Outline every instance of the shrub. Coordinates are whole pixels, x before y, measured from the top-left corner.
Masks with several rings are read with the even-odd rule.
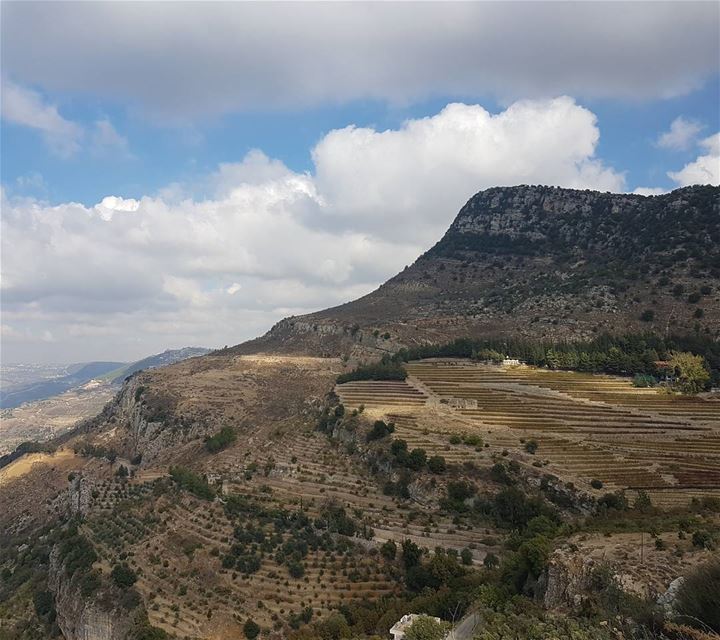
[[[681,616],[680,620],[684,623],[705,625],[710,628],[716,633],[720,633],[720,560],[715,559],[698,567],[686,577],[678,591],[675,609]]]
[[[399,362],[382,362],[374,364],[361,365],[352,371],[339,375],[336,383],[341,384],[352,381],[369,380],[405,380],[407,377],[407,373],[404,367]]]
[[[198,497],[208,500],[214,500],[215,494],[212,489],[204,478],[183,467],[176,466],[170,468],[170,474],[172,479],[182,488],[192,493]]]
[[[132,586],[136,582],[137,577],[134,571],[126,564],[116,564],[111,571],[111,577],[116,585],[122,589],[126,589]]]
[[[492,552],[488,552],[485,557],[483,561],[484,566],[489,569],[493,569],[499,566],[500,562],[498,557]]]
[[[473,559],[473,554],[469,548],[463,548],[460,555],[461,559],[463,565],[472,565]]]
[[[709,549],[713,549],[715,545],[714,537],[712,533],[706,530],[696,530],[693,534],[692,539],[692,543],[694,547]]]
[[[406,538],[402,543],[402,558],[406,570],[419,564],[422,554],[422,552],[418,545]]]
[[[447,468],[446,461],[444,457],[440,456],[433,456],[428,459],[427,464],[430,471],[435,474],[441,474],[445,472]]]
[[[458,434],[454,434],[450,436],[449,440],[450,444],[457,445],[461,444],[463,440],[462,440],[461,436],[457,435]]]
[[[420,448],[416,448],[411,451],[408,455],[404,462],[405,466],[412,470],[417,471],[421,470],[425,465],[427,460],[427,456],[425,450]]]
[[[642,312],[640,316],[640,320],[644,322],[652,322],[655,318],[655,311],[651,309],[647,309]]]
[[[383,557],[390,561],[394,560],[396,556],[397,551],[397,547],[396,543],[392,540],[388,540],[381,546],[380,550]]]
[[[592,479],[590,483],[591,487],[595,489],[600,489],[604,486],[602,481],[598,479]]]
[[[387,424],[381,420],[376,420],[372,428],[368,433],[366,439],[369,442],[384,438],[395,431],[394,423]]]
[[[205,443],[206,450],[211,453],[216,453],[226,448],[236,441],[237,437],[235,431],[232,427],[227,426],[224,427],[218,432],[212,436],[206,438]]]
[[[529,453],[531,454],[535,454],[538,448],[538,444],[535,440],[531,440],[527,442],[526,442],[524,446],[525,450]]]
[[[245,623],[243,627],[243,632],[246,638],[253,640],[259,636],[260,632],[260,628],[258,624],[251,619],[248,619]]]
[[[652,375],[639,373],[634,376],[633,381],[633,386],[639,388],[647,388],[656,386],[657,382],[656,378]]]
[[[404,635],[405,640],[443,640],[446,636],[451,626],[446,622],[440,621],[440,622],[429,616],[421,615],[413,622]]]

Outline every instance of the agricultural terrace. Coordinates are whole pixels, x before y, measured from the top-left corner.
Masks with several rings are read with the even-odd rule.
[[[458,359],[431,359],[408,363],[406,381],[363,381],[338,385],[335,390],[348,409],[362,406],[372,414],[382,414],[395,423],[397,436],[407,440],[410,447],[423,447],[429,455],[442,455],[450,462],[473,461],[480,465],[488,463],[488,454],[513,452],[516,456],[589,490],[591,481],[602,482],[602,492],[617,489],[644,489],[658,506],[684,505],[694,497],[720,495],[720,400],[671,394],[655,389],[634,388],[630,380],[608,375],[555,371],[525,366],[505,367]],[[466,446],[468,434],[482,439],[484,447]]]

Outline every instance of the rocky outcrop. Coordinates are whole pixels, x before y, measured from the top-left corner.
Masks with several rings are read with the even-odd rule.
[[[94,598],[83,598],[77,577],[69,578],[59,558],[59,553],[56,547],[51,554],[48,579],[49,587],[55,598],[56,622],[66,640],[128,640],[137,617],[126,612],[120,612],[106,607]]]
[[[583,596],[591,587],[593,573],[597,565],[593,559],[574,553],[569,553],[559,549],[551,557],[545,571],[539,580],[537,593],[543,604],[548,609],[564,607],[577,607],[582,602]]]

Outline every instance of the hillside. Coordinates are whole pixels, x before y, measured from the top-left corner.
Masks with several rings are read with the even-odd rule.
[[[717,336],[720,329],[720,188],[708,186],[683,188],[661,196],[650,197],[534,186],[490,188],[473,196],[461,210],[442,239],[414,263],[373,292],[357,300],[324,311],[282,320],[261,338],[236,347],[233,352],[247,353],[255,351],[367,355],[418,344],[444,342],[456,337],[502,335],[520,337],[566,339],[589,338],[599,333],[651,330],[661,334],[697,332]]]
[[[0,472],[0,637],[129,640],[256,638],[303,640],[384,637],[402,615],[419,611],[457,623],[467,611],[477,611],[484,640],[541,628],[545,637],[609,640],[620,638],[698,640],[715,636],[670,632],[673,616],[653,608],[674,581],[711,565],[720,536],[720,402],[715,392],[684,396],[667,387],[639,388],[619,372],[564,371],[555,366],[504,366],[477,353],[407,356],[396,379],[353,379],[354,359],[461,336],[581,339],[607,330],[626,333],[638,329],[716,337],[719,325],[718,189],[696,187],[653,198],[531,187],[487,190],[470,199],[442,240],[410,267],[364,298],[323,312],[284,320],[258,340],[165,366],[133,372],[100,414],[48,443],[11,456]],[[635,612],[652,612],[653,636]],[[649,307],[654,318],[638,318]]]

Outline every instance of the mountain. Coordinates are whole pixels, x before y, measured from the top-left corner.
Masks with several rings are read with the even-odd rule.
[[[332,355],[351,354],[360,356],[393,351],[399,347],[439,342],[466,336],[519,336],[550,339],[582,339],[604,332],[651,330],[661,333],[701,332],[717,336],[720,325],[720,187],[694,186],[652,197],[540,186],[494,187],[476,194],[463,207],[442,239],[410,266],[365,297],[327,310],[282,320],[264,336],[234,348],[235,352],[269,351]]]
[[[689,334],[686,343],[719,342],[718,188],[693,187],[655,198],[536,187],[485,190],[468,201],[442,239],[412,265],[367,296],[332,309],[284,320],[259,339],[158,368],[139,363],[107,375],[124,383],[98,415],[43,443],[27,443],[0,463],[0,625],[21,631],[9,638],[130,640],[257,637],[294,640],[387,637],[389,629],[407,613],[426,613],[477,631],[487,638],[540,629],[549,637],[606,640],[622,637],[701,638],[664,625],[667,612],[655,608],[656,595],[676,590],[681,623],[714,624],[720,567],[712,563],[720,522],[720,400],[715,393],[684,394],[645,387],[658,382],[647,370],[634,378],[571,368],[560,364],[570,345],[532,345],[555,359],[523,367],[488,349],[458,353],[416,349],[410,362],[383,362],[356,369],[354,360],[462,336],[520,336],[576,340],[605,330],[626,333],[638,328]],[[623,346],[641,349],[640,367],[665,359],[645,334]],[[707,374],[692,346],[678,348],[679,368]],[[604,337],[609,362],[621,362],[623,338]]]
[[[76,371],[53,379],[30,383],[26,385],[14,388],[9,391],[0,394],[0,408],[12,408],[17,407],[24,403],[45,399],[57,395],[86,383],[93,379],[98,378],[126,364],[118,362],[92,362],[71,367]]]
[[[204,355],[210,352],[210,349],[195,347],[187,347],[175,350],[167,350],[159,354],[156,354],[130,364],[120,371],[113,371],[111,381],[114,384],[120,384],[128,376],[139,371],[169,365],[186,359]]]
[[[153,355],[132,363],[110,362],[99,362],[83,363],[67,367],[68,374],[51,379],[16,386],[0,394],[0,408],[15,408],[24,403],[47,399],[85,384],[90,381],[96,379],[105,381],[115,384],[121,384],[125,377],[141,370],[164,366],[189,358],[208,354],[209,349],[194,347],[188,347],[175,350],[167,350],[162,353]]]

